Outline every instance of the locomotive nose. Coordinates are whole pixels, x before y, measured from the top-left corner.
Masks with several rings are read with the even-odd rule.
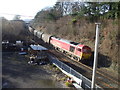
[[[82,58],[85,59],[89,59],[91,56],[91,54],[83,54]]]

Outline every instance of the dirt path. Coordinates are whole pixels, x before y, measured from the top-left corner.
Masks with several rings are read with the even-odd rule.
[[[62,88],[66,86],[64,85],[62,85],[61,82],[57,82],[56,79],[53,78],[52,72],[48,70],[47,71],[42,67],[44,66],[32,66],[27,64],[28,59],[23,56],[16,53],[3,53],[2,62],[2,84],[3,88]]]

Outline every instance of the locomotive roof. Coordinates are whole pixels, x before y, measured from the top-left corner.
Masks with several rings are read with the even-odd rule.
[[[54,38],[64,42],[72,45],[76,45],[75,46],[80,44],[81,43],[77,43],[70,40],[63,39],[55,37]]]

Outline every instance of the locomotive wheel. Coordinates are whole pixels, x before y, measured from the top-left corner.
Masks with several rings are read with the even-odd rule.
[[[71,57],[73,56],[69,54],[69,57]]]
[[[52,47],[55,49],[56,51],[56,47]]]
[[[78,57],[74,57],[75,60],[78,60]]]
[[[56,47],[56,51],[57,49],[59,51],[58,47]]]
[[[63,52],[64,53],[65,53],[64,49]]]

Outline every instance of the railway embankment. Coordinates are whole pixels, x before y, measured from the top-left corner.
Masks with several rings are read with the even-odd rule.
[[[58,19],[54,21],[51,20],[51,21],[46,22],[46,19],[43,19],[45,20],[41,22],[39,17],[36,17],[32,23],[32,26],[36,29],[41,31],[52,35],[56,35],[58,37],[63,38],[69,40],[73,40],[71,41],[77,42],[90,46],[94,52],[95,36],[95,22],[92,22],[84,18],[75,19],[75,23],[73,23],[73,19],[75,18],[69,15],[68,16],[64,16],[59,19]],[[119,43],[118,30],[118,20],[116,19],[100,19],[99,22],[101,22],[100,29],[100,36],[99,49],[99,53],[98,62],[99,66],[101,69],[105,69],[112,72],[117,73],[118,73],[119,60],[119,56],[118,54],[119,50],[119,46],[118,41]],[[40,13],[35,16],[39,16]]]

